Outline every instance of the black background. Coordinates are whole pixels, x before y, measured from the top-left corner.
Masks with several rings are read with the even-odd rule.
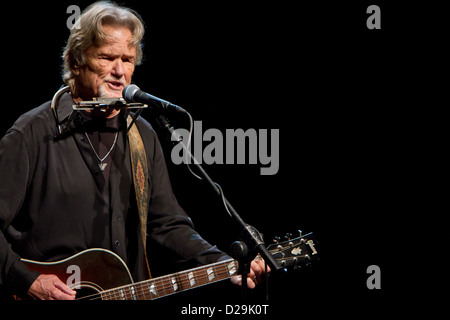
[[[253,225],[265,235],[268,245],[274,236],[296,231],[313,232],[320,245],[321,260],[310,269],[292,273],[272,275],[270,281],[270,317],[276,318],[288,315],[322,315],[378,317],[394,304],[403,284],[398,246],[410,216],[415,200],[410,191],[412,165],[404,155],[410,140],[409,114],[403,101],[410,89],[406,84],[414,72],[411,50],[417,46],[410,40],[421,32],[411,22],[407,6],[394,5],[386,1],[317,1],[312,4],[267,1],[225,2],[152,2],[127,1],[122,3],[138,11],[146,23],[144,63],[136,68],[134,80],[143,90],[182,106],[203,123],[203,129],[280,129],[280,168],[275,176],[260,176],[260,165],[204,165],[212,178],[221,184],[228,198],[246,222]],[[65,21],[71,16],[65,11],[70,4],[77,4],[83,10],[90,2],[58,1],[50,5],[42,2],[9,4],[3,14],[10,11],[12,19],[2,20],[2,39],[3,83],[9,99],[2,104],[9,112],[1,117],[1,136],[20,114],[49,100],[61,85],[61,53],[69,34]],[[204,238],[226,251],[238,235],[220,203],[208,187],[189,175],[186,166],[174,166],[167,157],[174,192]],[[180,309],[186,305],[223,307],[228,303],[247,303],[239,298],[239,289],[224,282],[157,301],[131,304],[109,303],[94,305],[101,311],[154,310],[181,318]],[[381,7],[381,30],[367,30],[367,8],[372,3]],[[370,290],[366,287],[367,267],[374,264],[381,268],[381,290]],[[262,289],[254,291],[248,303],[264,303]],[[143,116],[153,122],[153,114],[146,109]],[[174,119],[181,126],[186,126],[184,119]]]

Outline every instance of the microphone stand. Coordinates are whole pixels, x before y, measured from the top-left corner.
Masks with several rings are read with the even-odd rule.
[[[157,120],[161,127],[166,129],[170,134],[173,140],[182,145],[182,147],[191,161],[191,165],[195,167],[200,177],[215,191],[218,196],[222,198],[227,210],[233,219],[241,229],[244,241],[248,248],[248,251],[252,253],[259,253],[274,272],[282,268],[266,248],[261,236],[259,232],[253,227],[244,222],[242,218],[225,197],[221,189],[210,177],[195,158],[186,145],[182,142],[182,138],[168,120],[166,116],[159,114]],[[246,281],[247,279],[246,274],[242,274],[243,288],[246,288]],[[242,254],[235,254],[239,257]],[[241,262],[245,264],[245,260]]]

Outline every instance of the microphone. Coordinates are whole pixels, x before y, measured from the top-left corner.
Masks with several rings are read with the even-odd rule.
[[[136,85],[132,84],[127,86],[123,90],[123,98],[128,102],[137,102],[151,105],[155,106],[157,110],[162,111],[174,111],[183,113],[187,113],[187,111],[180,107],[176,105],[164,100],[147,93],[143,91]]]

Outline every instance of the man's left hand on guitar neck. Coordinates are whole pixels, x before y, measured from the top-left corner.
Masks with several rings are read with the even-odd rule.
[[[251,263],[250,267],[250,271],[247,276],[247,286],[249,289],[253,289],[259,284],[262,282],[262,276],[264,275],[265,271],[265,263],[263,259],[258,255]],[[242,282],[242,277],[243,276],[239,275],[231,278],[231,282],[236,285],[241,286]],[[269,274],[271,270],[269,266],[267,266],[267,270]]]

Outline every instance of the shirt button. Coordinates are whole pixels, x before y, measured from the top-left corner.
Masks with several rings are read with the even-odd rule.
[[[114,243],[114,245],[119,246],[120,245],[120,241],[118,240],[117,239]]]

